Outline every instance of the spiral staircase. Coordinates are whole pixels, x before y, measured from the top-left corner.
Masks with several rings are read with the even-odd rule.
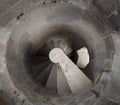
[[[119,46],[120,38],[117,30],[119,30],[119,24],[115,22],[119,20],[118,16],[119,12],[117,9],[110,14],[106,14],[110,11],[106,11],[100,7],[102,3],[102,7],[105,1],[105,5],[107,0],[30,0],[21,0],[17,3],[17,0],[11,0],[11,4],[13,2],[17,4],[12,6],[8,11],[5,10],[5,14],[0,14],[0,25],[3,25],[5,27],[0,27],[0,104],[6,105],[119,105],[120,101],[120,88],[119,73],[120,50]],[[116,0],[112,3],[116,5],[118,0]],[[115,18],[115,21],[111,22],[111,18]],[[12,17],[12,21],[8,24],[8,23]],[[8,7],[4,7],[9,9],[9,4]],[[110,1],[108,5],[111,5]],[[110,8],[107,5],[106,8]],[[4,9],[0,7],[0,10]],[[4,25],[7,23],[6,27]],[[110,0],[111,2],[114,0]]]
[[[66,39],[62,38],[54,38],[49,40],[44,43],[43,43],[42,47],[38,49],[38,51],[34,54],[30,54],[32,55],[31,58],[32,65],[33,71],[33,75],[32,75],[36,80],[37,82],[41,83],[42,86],[47,89],[55,91],[58,95],[68,95],[72,94],[72,91],[67,80],[60,65],[55,63],[50,60],[49,54],[53,49],[57,48],[61,49],[70,60],[75,63],[76,62],[78,58],[76,57],[78,56],[77,53],[74,54],[75,51],[72,48],[70,41]],[[75,81],[79,81],[78,79],[80,78],[71,77],[74,78],[75,78],[73,82]],[[55,54],[51,57],[53,58],[56,54]],[[70,72],[72,72],[73,75],[74,70]],[[71,84],[73,85],[77,84],[75,83]],[[59,59],[59,58],[60,57],[56,58]],[[58,54],[60,53],[59,51]],[[76,63],[75,65],[77,66]],[[84,84],[79,84],[82,85]],[[68,61],[67,63],[69,63]],[[70,63],[69,65],[71,65]],[[70,69],[69,67],[68,69]],[[82,75],[84,75],[83,73]]]

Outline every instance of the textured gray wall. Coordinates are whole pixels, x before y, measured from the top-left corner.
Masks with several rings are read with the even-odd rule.
[[[0,0],[0,26],[4,26],[8,23],[14,18],[18,18],[16,17],[22,14],[20,13],[23,13],[27,11],[26,9],[28,8],[25,8],[29,6],[28,5],[32,2],[42,2],[59,1],[57,0]],[[115,29],[115,30],[119,31],[120,29],[120,0],[92,0],[94,5],[110,20],[113,25]],[[88,1],[92,1],[90,0],[84,0],[85,2]],[[63,0],[64,2],[66,1],[70,1],[68,0]]]
[[[21,13],[25,12],[26,9],[25,9],[28,5],[30,1],[31,0],[1,0],[0,3],[0,26],[4,26],[14,18],[15,18],[21,14]]]

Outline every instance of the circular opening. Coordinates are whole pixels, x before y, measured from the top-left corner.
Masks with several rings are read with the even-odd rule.
[[[91,61],[94,57],[94,55],[93,51],[90,47],[86,40],[81,36],[83,36],[82,34],[78,34],[72,30],[65,28],[59,28],[57,29],[53,31],[49,31],[42,35],[41,34],[41,38],[35,36],[35,37],[40,40],[36,42],[33,44],[30,40],[29,42],[29,37],[25,35],[21,36],[21,37],[17,43],[16,42],[15,40],[11,40],[13,36],[10,38],[8,46],[7,56],[7,60],[9,72],[12,79],[18,87],[24,91],[25,87],[25,85],[28,90],[32,94],[36,93],[41,95],[50,96],[67,96],[72,94],[71,90],[67,82],[66,83],[66,79],[60,71],[60,73],[56,72],[61,68],[55,66],[57,65],[50,61],[49,56],[49,52],[54,48],[61,48],[68,57],[77,65],[78,56],[77,51],[85,46],[88,50],[90,58],[90,62],[89,63],[82,71],[93,83],[94,79],[94,75],[93,77],[94,71],[94,64],[91,63]],[[65,87],[67,87],[65,90],[64,84],[68,85]],[[14,62],[14,65],[11,63]]]
[[[32,47],[27,47],[29,48],[24,50],[25,56],[24,55],[25,59],[24,61],[26,68],[26,69],[29,73],[29,74],[34,82],[40,87],[44,88],[45,90],[54,91],[53,93],[56,93],[58,96],[58,90],[57,85],[58,79],[56,75],[58,75],[56,71],[54,71],[54,67],[55,65],[49,58],[49,52],[54,48],[61,48],[70,59],[77,65],[78,56],[77,51],[83,47],[89,48],[88,49],[90,56],[92,54],[91,50],[88,46],[86,42],[81,36],[76,34],[76,33],[65,30],[61,30],[53,34],[54,33],[49,34],[47,37],[43,38],[42,44],[32,49],[36,49],[35,50],[31,50]],[[88,65],[83,71],[87,77],[91,79],[92,82],[93,80],[93,69]],[[70,94],[71,94],[71,92],[67,93]],[[92,59],[91,56],[90,57],[90,59]],[[57,68],[56,69],[57,71]],[[55,73],[57,74],[54,74]]]

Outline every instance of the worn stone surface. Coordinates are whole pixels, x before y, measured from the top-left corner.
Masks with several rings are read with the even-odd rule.
[[[119,5],[119,0],[94,0],[95,5],[104,13],[107,13],[105,15],[109,14],[115,10]]]
[[[5,1],[2,0],[0,3],[0,26],[5,26],[6,25],[15,18],[16,18],[22,13],[24,13],[26,7],[28,2],[26,1],[28,0],[3,0]]]
[[[52,13],[53,12],[49,13],[49,12],[55,8],[57,7],[51,6],[51,3],[55,4],[58,2],[65,5],[65,11],[64,12],[60,11],[57,11],[56,14],[59,12],[61,13],[57,18],[57,20],[55,16],[51,17],[54,19],[50,19],[49,22],[53,22],[53,21],[57,22],[62,20],[62,22],[68,22],[72,23],[72,19],[78,20],[82,18],[79,17],[84,14],[85,10],[89,8],[85,7],[91,5],[92,2],[90,2],[87,0],[84,3],[84,0],[68,0],[60,0],[62,1],[56,0],[57,1],[51,0],[52,1],[46,0],[13,0],[7,0],[5,1],[1,0],[0,9],[0,26],[4,26],[10,22],[14,17],[17,22],[18,25],[19,23],[18,19],[19,20],[25,13],[27,11],[26,8],[29,8],[28,4],[32,2],[36,2],[39,7],[44,8],[45,12],[47,10],[46,6],[50,6],[49,10],[48,14],[51,15]],[[79,97],[76,103],[73,99],[75,98],[71,98],[71,102],[68,104],[75,105],[79,104],[77,103],[78,101],[80,105],[94,105],[94,102],[97,101],[95,105],[118,105],[115,103],[120,103],[120,92],[118,91],[120,88],[119,81],[120,83],[119,76],[119,68],[120,62],[119,64],[120,58],[120,52],[119,48],[120,44],[119,35],[117,35],[114,44],[118,46],[115,49],[115,53],[113,57],[113,63],[111,59],[106,59],[104,62],[103,69],[108,70],[112,68],[111,73],[105,74],[104,74],[103,78],[106,79],[106,76],[109,79],[108,84],[103,92],[105,93],[101,93],[101,86],[103,89],[103,84],[104,82],[101,83],[101,85],[96,85],[96,91],[106,97],[107,98],[102,98],[102,96],[96,98],[95,96],[91,97],[91,95],[89,99],[82,98],[86,100],[82,103],[81,102],[80,104],[81,100],[79,102],[78,100],[81,98],[81,94]],[[2,90],[6,91],[7,95],[10,96],[10,100],[14,100],[12,101],[18,104],[16,105],[32,105],[32,104],[26,97],[23,92],[22,92],[13,85],[13,81],[10,78],[7,69],[5,56],[6,48],[7,43],[10,32],[3,28],[2,31],[0,28],[0,69],[0,90]],[[94,0],[94,5],[98,6],[98,10],[102,10],[101,14],[102,13],[101,17],[105,15],[109,20],[112,24],[115,30],[119,31],[120,24],[119,19],[120,15],[119,14],[120,11],[118,7],[120,1],[116,0]],[[30,34],[34,35],[36,35],[31,32],[33,31],[37,33],[37,29],[39,28],[42,23],[38,26],[34,27],[40,23],[35,20],[41,20],[43,21],[39,14],[36,12],[33,16],[29,14],[29,21],[27,21],[31,27],[28,28]],[[108,50],[105,57],[112,58],[113,50],[113,45],[112,45],[110,37],[108,36],[109,37],[104,37],[106,45]],[[100,17],[95,15],[99,15],[98,14],[94,14],[94,16],[92,14],[91,18],[95,18],[93,19],[97,21],[95,23],[99,26],[94,28],[102,27],[107,27],[105,31],[103,28],[99,29],[104,32],[108,32],[108,26],[104,25],[104,21],[100,20]],[[94,37],[96,41],[98,41],[96,35],[97,37],[97,35],[96,31],[92,30],[91,31],[92,25],[87,24],[87,26],[84,26],[84,24],[80,25],[83,26],[85,30],[87,29],[89,33],[92,33],[90,35]],[[54,102],[55,105],[66,105],[66,100],[70,100],[64,97],[55,101]],[[103,59],[104,59],[104,54],[100,52],[98,54],[98,59],[102,62],[98,63],[98,67],[101,67]],[[80,11],[78,10],[80,9],[75,9],[75,15],[73,11],[70,10],[74,9],[74,6],[70,8],[67,3],[69,3],[69,5],[74,4],[72,5],[79,6],[84,10]],[[93,42],[95,42],[92,38],[88,38],[87,40],[89,45]],[[36,105],[46,105],[44,102],[38,103],[37,102],[33,104]],[[97,45],[96,49],[100,51],[102,47]],[[38,18],[34,19],[34,15],[39,16]],[[99,19],[101,23],[103,25],[99,24],[97,24]],[[11,53],[11,60],[13,56],[14,56],[12,52]],[[87,17],[90,19],[89,15],[87,15],[83,18]],[[19,31],[16,37],[18,37],[19,33],[19,32],[23,33],[21,32],[23,31]],[[27,25],[23,24],[24,27],[27,27]],[[36,38],[35,42],[40,38]],[[14,73],[14,77],[17,77],[16,73],[15,75]],[[25,78],[24,80],[23,78],[21,82],[24,82]],[[61,16],[65,17],[61,19],[60,16]],[[15,67],[15,68],[19,68],[20,72],[21,71],[19,67]],[[21,80],[20,74],[18,77]],[[34,90],[30,90],[32,91],[36,91],[34,87]],[[84,33],[81,33],[83,36],[84,37]],[[26,84],[29,83],[27,80]],[[93,13],[98,13],[96,12],[91,12]],[[49,105],[54,105],[50,103]],[[13,65],[11,64],[12,67],[14,67]],[[66,9],[68,7],[70,9]],[[69,19],[67,18],[71,16]],[[43,30],[45,27],[44,25]],[[14,62],[11,63],[15,63],[15,60]],[[102,35],[105,36],[105,34]],[[67,17],[68,14],[69,16]],[[54,29],[56,28],[55,26]],[[110,80],[109,78],[110,75]]]
[[[120,43],[120,38],[119,33],[113,33],[112,38],[113,36],[115,47],[115,54],[113,60],[112,68],[109,79],[108,84],[106,86],[106,90],[105,88],[103,95],[104,93],[104,97],[105,96],[109,99],[115,102],[120,103],[120,95],[119,97],[120,93],[120,89],[119,91],[120,87],[120,55],[119,51],[120,53],[120,48],[119,43],[120,45],[119,41]]]
[[[7,70],[6,59],[5,60],[6,52],[7,44],[10,34],[11,36],[11,31],[6,28],[2,28],[1,26],[0,31],[0,98],[1,96],[0,100],[1,99],[6,102],[8,103],[4,104],[6,103],[2,104],[5,105],[9,103],[11,105],[16,105],[15,103],[17,103],[17,105],[19,105],[23,104],[28,105],[29,103],[29,105],[31,104],[27,101],[26,100],[26,99],[22,92],[17,89],[16,88],[13,84],[10,78]],[[3,97],[4,99],[4,95],[5,96],[7,100],[2,99]],[[7,98],[8,96],[8,100]],[[0,101],[1,103],[1,100]]]
[[[84,47],[82,48],[77,51],[78,56],[77,63],[78,67],[83,68],[84,68],[88,65],[89,61],[89,55],[88,51],[86,47]]]

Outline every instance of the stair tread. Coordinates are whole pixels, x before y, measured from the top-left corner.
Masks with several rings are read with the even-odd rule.
[[[61,40],[54,40],[54,45],[56,48],[60,48],[60,46]]]
[[[57,66],[54,64],[53,66],[50,74],[46,84],[46,88],[55,90],[56,88],[57,90]]]
[[[50,64],[48,65],[50,66],[48,66],[43,70],[41,74],[37,76],[37,79],[42,82],[43,85],[45,85],[49,76],[49,75],[51,71],[51,69],[53,65],[52,63]]]
[[[66,54],[70,54],[68,53],[72,52],[72,50],[68,42],[67,44],[67,41],[61,41],[60,46],[60,47]]]
[[[71,91],[66,79],[60,67],[58,67],[57,72],[57,91],[59,95],[66,95],[71,93]]]
[[[50,61],[46,61],[46,62],[41,63],[37,65],[34,65],[33,67],[35,75],[36,74],[40,74],[51,62]]]
[[[52,40],[47,42],[46,43],[50,50],[53,50],[51,49],[55,48],[53,41]]]
[[[43,45],[39,50],[39,55],[44,56],[48,56],[48,55],[50,51],[50,50],[47,44],[45,42]]]
[[[33,65],[36,65],[41,63],[44,62],[48,61],[50,59],[48,57],[36,56],[38,57],[34,57],[32,60]]]

